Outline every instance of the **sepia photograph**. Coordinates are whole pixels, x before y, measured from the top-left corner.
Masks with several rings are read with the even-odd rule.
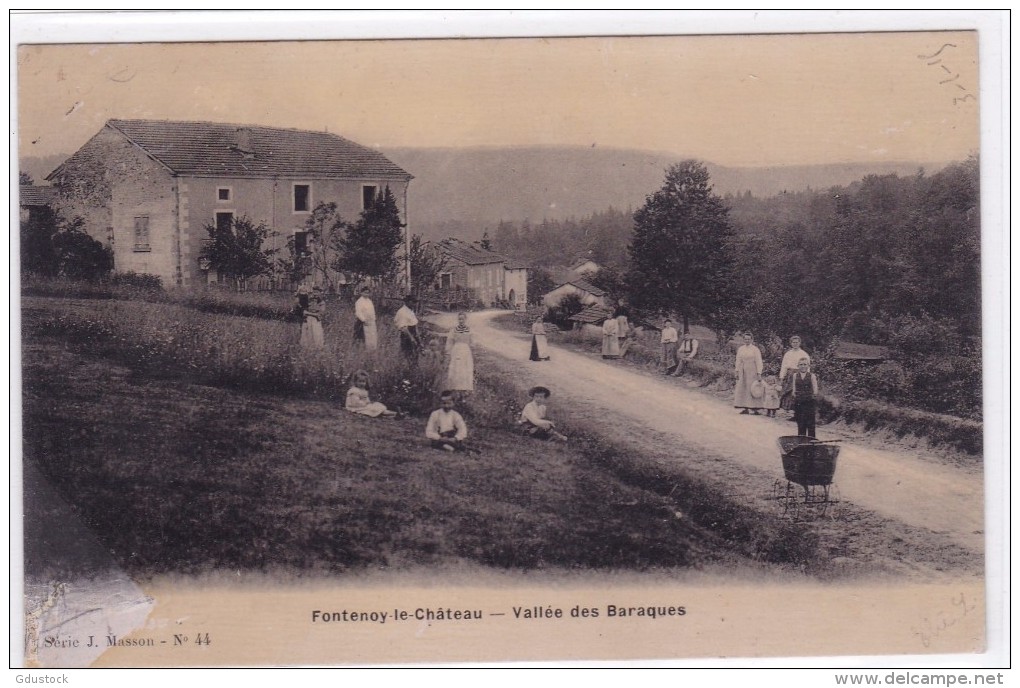
[[[1008,435],[1004,425],[1008,223],[1002,222],[1002,152],[1001,13],[853,13],[491,12],[417,12],[116,13],[25,15],[11,46],[11,197],[21,230],[11,238],[12,388],[12,665],[28,669],[718,662],[720,666],[905,666],[1000,666],[1007,541]]]

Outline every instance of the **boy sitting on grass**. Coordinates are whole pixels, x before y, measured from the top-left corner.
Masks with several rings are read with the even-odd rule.
[[[528,391],[531,400],[523,409],[518,422],[529,436],[544,440],[555,439],[561,441],[568,441],[567,437],[556,431],[554,423],[546,419],[546,401],[551,393],[546,387],[537,386]]]
[[[448,390],[442,392],[440,396],[440,408],[432,412],[428,420],[425,433],[427,438],[431,440],[431,447],[451,452],[465,450],[464,441],[468,434],[466,425],[461,415],[454,408],[455,401],[453,392]]]

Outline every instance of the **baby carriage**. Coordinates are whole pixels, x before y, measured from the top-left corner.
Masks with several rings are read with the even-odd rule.
[[[780,450],[785,480],[780,479],[775,481],[773,492],[776,499],[784,503],[784,513],[803,504],[820,507],[823,515],[831,504],[839,503],[838,492],[833,483],[840,447],[833,443],[839,441],[821,441],[811,437],[797,436],[781,436],[776,440]]]

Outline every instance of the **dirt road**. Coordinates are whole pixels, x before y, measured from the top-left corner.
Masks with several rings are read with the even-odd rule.
[[[490,320],[502,311],[473,312],[468,319],[474,338],[474,345],[520,363],[520,379],[527,384],[543,384],[553,389],[558,397],[588,403],[644,427],[676,438],[677,443],[697,446],[728,459],[781,476],[782,471],[775,438],[797,432],[789,420],[741,415],[730,405],[703,392],[686,388],[678,381],[631,370],[609,361],[551,346],[551,362],[529,362],[530,337],[492,327]],[[845,442],[841,453],[836,478],[841,499],[891,519],[940,534],[979,554],[984,548],[983,482],[980,474],[968,473],[899,449],[885,451]],[[453,324],[452,316],[438,316],[434,322],[445,327]],[[821,428],[818,439],[835,439]]]

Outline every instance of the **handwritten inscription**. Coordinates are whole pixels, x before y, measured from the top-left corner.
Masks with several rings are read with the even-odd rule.
[[[976,97],[966,86],[959,82],[961,74],[943,60],[943,53],[949,49],[945,56],[952,55],[952,49],[956,49],[958,45],[951,43],[944,43],[938,50],[930,54],[917,55],[918,59],[925,60],[928,66],[937,68],[940,75],[939,85],[955,87],[953,100],[953,104],[957,106],[970,100],[977,101]]]
[[[941,610],[932,617],[925,617],[919,625],[912,627],[915,636],[919,637],[924,647],[929,648],[933,641],[958,624],[966,617],[977,609],[977,604],[961,592],[951,598],[947,609]]]

